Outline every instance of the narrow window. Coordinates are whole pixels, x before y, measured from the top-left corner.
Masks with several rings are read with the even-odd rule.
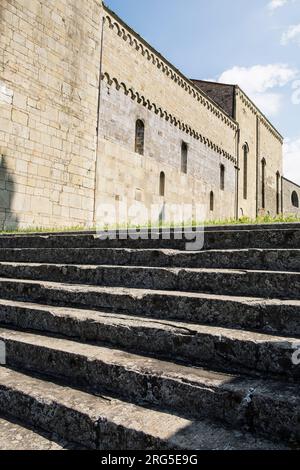
[[[249,151],[248,146],[246,143],[243,148],[243,154],[244,152],[243,159],[243,195],[245,200],[247,199],[248,195],[248,155]]]
[[[214,211],[214,194],[212,190],[210,193],[210,211]]]
[[[280,179],[280,174],[278,171],[276,174],[276,213],[279,214],[280,214],[280,183],[281,177]]]
[[[137,188],[135,192],[135,200],[139,202],[143,201],[142,200],[142,190]]]
[[[292,203],[293,207],[299,208],[299,199],[298,195],[296,191],[293,191],[291,198]]]
[[[262,159],[261,166],[261,189],[262,205],[262,209],[265,209],[266,205],[265,194],[265,186],[266,168],[266,160],[264,159]]]
[[[144,155],[144,140],[145,128],[144,123],[142,120],[138,120],[136,121],[135,140],[135,152],[141,155]]]
[[[222,163],[222,165],[220,165],[220,189],[223,190],[225,189],[225,167]]]
[[[184,142],[182,142],[181,151],[181,169],[182,173],[183,173],[187,174],[188,156],[188,147],[186,143]]]
[[[160,173],[159,191],[159,195],[162,197],[166,196],[165,195],[165,173],[163,172]]]

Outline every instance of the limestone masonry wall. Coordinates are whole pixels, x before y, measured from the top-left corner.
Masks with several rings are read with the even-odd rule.
[[[138,201],[149,207],[154,204],[203,204],[206,219],[217,219],[223,217],[234,217],[235,183],[235,168],[233,163],[206,145],[164,119],[124,93],[122,89],[117,89],[114,84],[110,85],[105,81],[102,85],[101,94],[100,117],[100,137],[97,188],[97,198],[98,202],[114,203],[116,199],[126,202],[130,205]],[[134,152],[135,146],[135,121],[140,118],[145,124],[145,146],[144,155],[140,155]],[[186,142],[188,149],[187,175],[181,172],[181,143]],[[159,192],[160,174],[163,170],[166,180],[165,197],[160,197]],[[220,189],[220,164],[225,166],[225,190]],[[210,191],[214,192],[214,209],[210,210]]]
[[[281,191],[282,173],[282,137],[238,86],[226,86],[225,104],[221,95],[218,104],[194,83],[186,78],[144,40],[98,0],[1,0],[0,7],[0,229],[33,226],[55,227],[82,225],[89,227],[97,221],[97,209],[101,204],[122,201],[129,203],[142,202],[148,206],[154,203],[163,206],[167,203],[203,204],[205,219],[222,219],[245,215],[253,217],[258,213],[289,212],[291,199],[289,183],[285,183],[283,195]],[[135,128],[137,120],[141,120],[145,128],[145,143],[143,155],[135,152]],[[248,149],[247,195],[245,199],[243,149],[246,144]],[[165,195],[160,194],[160,176],[163,171],[165,175]],[[187,150],[187,169],[182,164],[182,147]],[[200,81],[209,94],[217,84],[207,85]],[[265,160],[265,182],[263,186],[261,162]],[[224,188],[221,175],[224,167]],[[262,195],[264,185],[265,208]]]
[[[272,126],[267,121],[240,89],[238,89],[236,99],[236,118],[239,124],[240,131],[239,148],[239,215],[246,215],[251,217],[255,217],[257,212],[260,214],[269,214],[273,216],[282,211],[281,202],[281,185],[280,183],[283,169],[282,166],[282,138]],[[245,200],[244,185],[244,147],[246,144],[248,148],[248,172],[247,197]],[[264,159],[266,163],[265,170],[265,206],[263,209],[262,192],[262,160]],[[277,177],[279,182],[279,187],[277,187]],[[279,190],[279,194],[277,196],[277,190]],[[279,200],[279,206],[277,206]]]
[[[161,204],[168,203],[204,204],[206,219],[234,217],[235,213],[236,155],[236,138],[237,124],[161,57],[110,12],[106,10],[103,35],[102,74],[100,109],[99,134],[102,140],[99,146],[96,201],[111,203],[116,200],[125,200],[129,205],[138,200],[149,206],[153,203]],[[135,124],[137,119],[143,120],[145,127],[145,150],[143,156],[134,153],[135,141]],[[181,147],[183,141],[188,145],[188,163],[187,174],[181,173]],[[163,171],[166,177],[166,190],[164,198],[159,196],[159,175]],[[225,166],[225,189],[220,189],[220,164]],[[212,190],[214,194],[214,206],[212,211],[210,205],[210,194]]]
[[[93,218],[96,142],[97,108],[98,98],[102,8],[100,0],[1,0],[0,7],[0,153],[1,157],[0,180],[0,228],[20,226],[60,226],[92,223]]]
[[[122,86],[125,92],[136,95],[136,99],[162,116],[172,121],[177,125],[186,128],[187,132],[195,135],[222,154],[234,161],[236,156],[235,139],[235,133],[237,129],[237,125],[224,111],[202,94],[202,92],[153,51],[139,36],[127,27],[106,10],[104,30],[102,74],[107,74],[108,79],[116,82],[116,86]]]
[[[279,140],[274,138],[267,128],[260,121],[259,126],[259,142],[258,165],[258,213],[270,213],[271,215],[275,215],[281,212],[281,178],[283,170],[282,142]],[[265,170],[265,209],[262,208],[262,159],[264,159],[266,163]],[[278,196],[279,206],[277,209],[277,191],[276,187],[277,181],[277,176],[279,181]]]
[[[282,192],[283,206],[287,215],[295,215],[300,218],[300,186],[290,181],[285,178],[282,178]]]
[[[238,216],[248,216],[252,218],[256,218],[256,195],[257,191],[256,178],[257,159],[256,155],[257,151],[257,139],[256,135],[257,131],[257,121],[256,117],[251,110],[244,104],[239,95],[236,95],[236,118],[239,123],[240,128],[239,149],[239,189],[238,212]],[[244,197],[244,150],[245,144],[248,152],[247,157],[247,198]]]

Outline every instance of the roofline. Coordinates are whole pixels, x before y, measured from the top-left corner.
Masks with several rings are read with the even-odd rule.
[[[220,82],[211,81],[199,79],[191,79],[192,81],[201,82],[209,84],[210,83],[221,86],[226,86],[234,88],[237,85],[231,84]]]
[[[267,122],[283,141],[285,139],[284,138],[281,134],[270,121],[265,115],[258,107],[253,101],[244,91],[238,84],[231,84],[218,82],[198,79],[193,79],[193,80],[209,84],[210,83],[221,86],[223,85],[225,86],[229,86],[239,90],[244,94],[247,99],[255,108],[259,113]]]
[[[295,186],[300,189],[300,185],[294,182],[283,176],[282,175],[282,179],[288,182],[289,183],[293,184]]]
[[[170,62],[159,52],[152,46],[141,36],[123,20],[112,10],[108,6],[103,3],[104,10],[114,17],[118,21],[133,34],[148,48],[162,60],[171,68],[183,79],[196,91],[199,93],[221,112],[224,116],[237,126],[238,126],[238,122],[224,111],[222,107],[216,103],[213,99],[202,90],[193,83],[191,79],[187,78],[183,73]]]

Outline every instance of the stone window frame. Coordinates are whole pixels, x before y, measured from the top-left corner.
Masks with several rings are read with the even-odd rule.
[[[214,197],[214,193],[212,190],[210,193],[210,211],[213,212],[214,210],[214,202],[215,204]]]
[[[298,193],[294,190],[291,195],[291,202],[293,207],[298,208],[299,208],[299,198]]]
[[[261,163],[261,203],[262,209],[266,209],[266,169],[267,163],[265,158],[262,158]]]
[[[243,146],[243,196],[244,200],[247,200],[248,198],[248,165],[249,147],[247,141]]]
[[[220,164],[220,187],[221,191],[224,191],[225,189],[225,181],[226,169],[224,164]]]
[[[160,197],[165,197],[166,179],[165,172],[163,171],[160,172],[159,181],[159,193]]]
[[[276,211],[277,215],[279,215],[281,211],[281,202],[280,198],[281,190],[280,184],[281,180],[281,175],[279,171],[277,171],[276,176]]]
[[[184,141],[182,141],[181,144],[181,172],[185,174],[189,173],[188,172],[188,144]]]
[[[136,153],[142,156],[144,155],[145,145],[145,122],[142,118],[137,118],[135,122],[135,153]]]

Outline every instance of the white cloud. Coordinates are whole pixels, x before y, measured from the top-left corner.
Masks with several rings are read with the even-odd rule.
[[[278,93],[261,93],[257,94],[253,94],[251,97],[254,102],[259,109],[267,115],[270,116],[274,116],[278,114],[281,108],[281,106],[283,99],[282,95]]]
[[[286,5],[294,3],[298,1],[299,0],[270,0],[267,6],[267,7],[271,12],[272,13],[276,10]]]
[[[292,98],[291,100],[294,105],[299,105],[300,103],[300,80],[295,80],[292,85],[292,91],[293,89]]]
[[[282,35],[281,39],[281,43],[282,45],[286,45],[290,43],[291,42],[293,42],[299,45],[300,47],[300,24],[296,24],[298,25],[293,25],[288,28]]]
[[[268,8],[272,11],[273,11],[287,4],[288,2],[288,0],[271,0],[268,5]]]
[[[222,73],[218,81],[220,82],[227,83],[238,84],[261,109],[265,113],[270,116],[278,114],[281,106],[282,94],[273,90],[283,87],[295,79],[297,75],[297,71],[284,64],[270,64],[268,65],[255,65],[249,68],[236,66]]]
[[[286,140],[284,144],[283,150],[284,154],[284,173],[287,178],[299,184],[300,184],[300,138],[293,140]]]
[[[236,66],[222,73],[219,79],[220,82],[225,81],[223,82],[235,83],[239,84],[246,92],[253,93],[262,93],[270,89],[277,87],[283,87],[296,77],[297,71],[284,64],[272,64],[268,65],[256,65],[248,68]]]

